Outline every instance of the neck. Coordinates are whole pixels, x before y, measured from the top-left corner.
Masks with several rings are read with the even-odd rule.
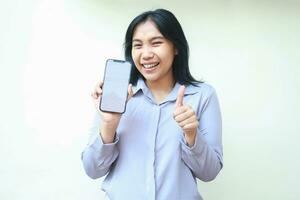
[[[168,80],[152,81],[146,81],[146,83],[151,92],[155,99],[157,103],[159,103],[164,100],[165,97],[170,93],[174,86],[175,82],[173,76],[171,80],[166,79]]]

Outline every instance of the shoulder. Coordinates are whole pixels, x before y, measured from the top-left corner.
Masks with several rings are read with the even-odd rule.
[[[217,99],[217,94],[216,96],[215,88],[211,85],[207,83],[198,83],[195,85],[190,85],[186,86],[185,100],[186,104],[187,104],[192,107],[197,114],[199,117],[207,107],[209,105]]]
[[[215,92],[215,88],[211,85],[207,83],[198,83],[194,85],[190,85],[186,86],[186,93],[189,94],[195,94],[199,95],[203,97],[208,97],[214,94]]]

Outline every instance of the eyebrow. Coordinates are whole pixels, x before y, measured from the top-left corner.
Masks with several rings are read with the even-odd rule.
[[[166,39],[162,36],[156,36],[154,37],[153,37],[149,40],[151,41],[157,39]],[[138,39],[133,39],[132,42],[142,42],[142,40]]]

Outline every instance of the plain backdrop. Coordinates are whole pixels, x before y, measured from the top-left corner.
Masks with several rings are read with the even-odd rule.
[[[201,79],[214,86],[219,97],[222,110],[223,124],[224,168],[214,182],[204,183],[199,181],[199,190],[205,199],[214,200],[250,200],[254,199],[291,200],[300,200],[299,180],[300,176],[299,114],[300,90],[299,70],[300,58],[299,48],[300,42],[300,1],[247,0],[179,1],[157,1],[61,0],[0,0],[0,176],[0,200],[80,200],[84,199],[101,200],[104,196],[100,189],[101,181],[88,178],[83,170],[80,155],[88,140],[87,134],[94,112],[90,94],[96,82],[102,78],[104,64],[107,58],[123,59],[123,46],[125,31],[130,21],[137,15],[144,11],[159,8],[171,9],[181,23],[190,45],[190,64],[191,72],[197,79]]]

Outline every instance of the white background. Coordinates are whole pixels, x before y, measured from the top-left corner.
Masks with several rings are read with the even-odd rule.
[[[109,58],[123,59],[123,46],[125,31],[132,18],[146,10],[163,7],[171,10],[180,21],[186,34],[191,49],[190,64],[192,73],[196,78],[204,80],[216,88],[222,108],[223,122],[224,168],[215,181],[208,183],[199,182],[199,190],[205,199],[240,200],[254,199],[291,200],[300,199],[299,182],[300,172],[299,117],[300,85],[299,74],[300,55],[299,51],[300,39],[300,4],[296,1],[253,1],[249,0],[237,1],[216,0],[212,1],[146,1],[55,0],[0,0],[0,159],[0,200],[60,200],[103,199],[103,194],[100,190],[101,180],[91,180],[84,173],[80,158],[81,152],[88,140],[87,132],[94,112],[90,94],[97,80],[101,79],[105,60]]]

